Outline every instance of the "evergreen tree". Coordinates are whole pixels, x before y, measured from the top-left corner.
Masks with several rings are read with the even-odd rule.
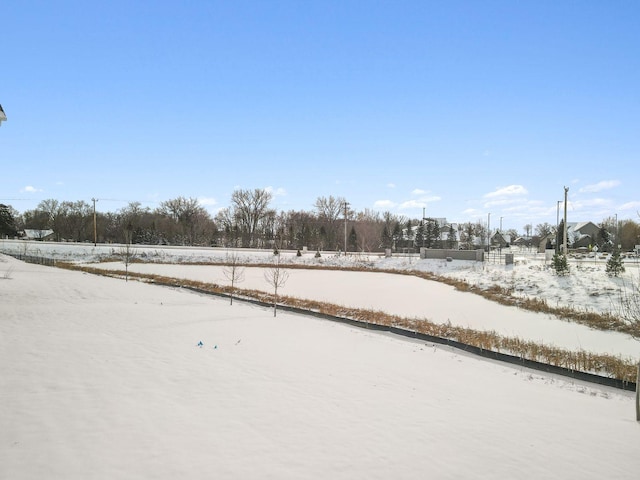
[[[401,226],[399,222],[395,222],[393,230],[392,237],[394,243],[394,247],[396,247],[400,246],[400,242],[402,238],[402,230]]]
[[[387,225],[384,225],[381,241],[384,248],[391,248],[393,241],[392,235]]]
[[[425,233],[425,243],[428,248],[433,248],[437,247],[437,243],[439,239],[440,235],[440,229],[437,221],[433,219],[428,219],[426,224]]]
[[[453,225],[449,225],[448,242],[448,248],[452,249],[455,245],[456,239],[456,233],[454,228]]]
[[[437,248],[442,248],[442,245],[440,245],[441,235],[441,229],[439,223],[435,220],[433,220],[433,227],[432,232],[434,239],[433,238],[434,247]]]
[[[567,260],[566,255],[560,254],[554,254],[552,261],[552,265],[557,275],[562,276],[569,274],[569,268]]]
[[[555,250],[556,254],[559,254],[561,251],[561,246],[563,245],[564,241],[564,220],[561,220],[557,229],[556,233]]]
[[[406,231],[407,247],[412,247],[413,245],[413,238],[414,238],[412,226],[412,221],[413,220],[409,219],[406,224]]]
[[[0,203],[0,237],[4,238],[6,236],[13,237],[17,236],[17,230],[14,216],[13,215],[9,206]]]
[[[610,233],[605,226],[601,226],[597,236],[597,244],[600,251],[605,252],[609,252],[612,250],[613,244]]]
[[[609,258],[607,262],[605,272],[606,270],[607,275],[612,276],[618,277],[622,273],[625,271],[625,270],[619,250],[616,249]]]
[[[352,226],[348,239],[348,244],[352,251],[357,251],[357,236],[356,232],[355,227]]]
[[[416,247],[420,247],[424,246],[424,240],[425,228],[423,223],[420,223],[417,229],[416,228],[415,243]]]

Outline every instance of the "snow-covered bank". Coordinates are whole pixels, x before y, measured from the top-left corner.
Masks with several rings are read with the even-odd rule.
[[[456,291],[447,285],[412,277],[370,272],[345,272],[322,270],[292,270],[290,279],[280,292],[285,295],[360,308],[368,308],[413,318],[425,318],[437,323],[445,323],[482,330],[493,330],[505,336],[511,336],[568,349],[640,358],[640,343],[625,334],[595,330],[550,316],[499,305],[474,295]],[[554,305],[569,305],[584,310],[607,312],[611,310],[621,289],[636,284],[637,266],[634,260],[627,263],[627,270],[622,278],[610,278],[604,272],[605,261],[598,259],[572,262],[572,275],[561,278],[550,272],[543,255],[519,250],[514,266],[489,262],[422,260],[415,257],[398,256],[387,258],[381,256],[324,254],[318,259],[313,252],[306,252],[299,256],[294,252],[281,252],[282,263],[316,266],[355,266],[394,270],[428,271],[439,275],[463,279],[472,284],[484,286],[497,285],[512,289],[516,295],[533,295]],[[228,283],[221,266],[212,265],[202,266],[192,264],[200,262],[212,264],[225,262],[232,254],[248,264],[265,264],[274,260],[273,252],[242,249],[234,250],[215,248],[151,246],[132,245],[136,258],[145,262],[129,266],[133,271],[222,284]],[[95,262],[120,255],[124,247],[116,245],[5,241],[0,242],[0,249],[83,263]],[[271,291],[259,268],[246,268],[246,280],[237,286],[242,288]],[[123,269],[121,264],[115,262],[93,264],[98,268]]]
[[[320,258],[315,258],[315,252],[305,252],[299,257],[293,252],[281,252],[282,262],[300,265],[373,268],[391,270],[412,270],[429,272],[442,276],[464,280],[470,284],[485,287],[496,285],[511,289],[515,295],[533,297],[546,300],[550,306],[564,306],[583,311],[606,313],[616,310],[619,306],[620,295],[622,291],[630,292],[640,284],[640,262],[638,258],[625,260],[626,271],[619,278],[607,276],[605,272],[606,260],[602,258],[570,259],[571,275],[563,277],[554,276],[544,255],[525,250],[513,250],[515,264],[505,265],[503,256],[492,255],[490,261],[480,262],[455,260],[451,262],[436,259],[422,260],[415,256],[395,255],[389,258],[376,254],[351,254],[344,256],[331,252],[323,252]],[[273,259],[273,252],[269,250],[238,249],[234,250],[220,248],[131,245],[133,250],[140,261],[158,263],[220,263],[225,261],[230,254],[238,255],[243,263],[270,263]],[[96,262],[117,256],[123,249],[123,245],[87,244],[47,242],[29,242],[10,240],[0,240],[0,253],[24,253],[75,262]]]
[[[0,281],[0,364],[4,366],[0,382],[0,477],[80,479],[213,477],[218,478],[426,478],[635,478],[640,464],[636,452],[640,439],[640,429],[634,418],[633,394],[587,385],[462,355],[447,349],[377,334],[312,318],[281,313],[274,319],[270,310],[160,287],[27,264],[0,255],[0,269],[11,273]]]
[[[640,343],[629,336],[621,333],[595,330],[579,324],[563,321],[551,316],[497,304],[476,295],[458,291],[448,285],[411,276],[383,273],[330,270],[302,270],[297,269],[289,271],[289,278],[279,294],[305,299],[315,300],[344,306],[377,310],[410,318],[426,319],[436,323],[444,323],[481,330],[495,331],[505,336],[510,336],[576,351],[580,350],[636,358],[640,358]],[[224,267],[207,265],[157,264],[145,264],[137,263],[129,266],[129,271],[226,285],[230,282],[225,278]],[[237,285],[241,288],[270,292],[273,288],[265,281],[263,268],[247,267],[244,271],[244,281]],[[107,270],[124,270],[125,266],[117,261],[92,265]]]

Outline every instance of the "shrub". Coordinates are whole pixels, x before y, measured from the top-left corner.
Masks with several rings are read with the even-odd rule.
[[[607,275],[616,277],[625,271],[625,267],[624,267],[620,253],[617,249],[609,258],[607,262],[605,270]]]
[[[569,268],[567,260],[566,255],[562,254],[555,254],[552,259],[552,265],[556,274],[562,276],[569,274]]]

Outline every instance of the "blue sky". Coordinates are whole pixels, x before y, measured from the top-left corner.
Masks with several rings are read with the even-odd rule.
[[[115,211],[134,200],[154,209],[160,202],[181,196],[198,198],[212,213],[228,205],[234,189],[272,188],[272,206],[278,210],[311,210],[318,196],[344,196],[355,210],[389,211],[416,219],[425,214],[458,222],[485,220],[522,231],[524,224],[555,223],[558,204],[569,186],[568,221],[599,221],[609,216],[638,221],[640,165],[640,4],[636,1],[328,1],[114,1],[105,2],[4,0],[0,5],[3,44],[0,73],[0,100],[8,119],[0,128],[0,200],[22,212],[49,198],[72,201],[98,199],[98,211]]]

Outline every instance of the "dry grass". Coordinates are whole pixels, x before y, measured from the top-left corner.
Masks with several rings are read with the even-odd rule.
[[[281,305],[298,308],[337,317],[351,319],[373,324],[397,327],[459,342],[486,350],[510,354],[525,359],[578,371],[592,373],[629,382],[635,382],[637,365],[633,359],[619,356],[596,354],[585,351],[570,351],[528,341],[515,337],[505,337],[493,331],[482,331],[445,324],[437,324],[425,319],[412,319],[373,310],[350,308],[333,304],[284,296],[280,296],[278,300]],[[129,278],[137,278],[143,281],[178,287],[187,287],[210,293],[228,295],[232,293],[231,287],[208,283],[174,278],[151,274],[129,273]],[[233,288],[234,297],[256,300],[269,304],[274,303],[272,294],[259,291]],[[110,271],[72,264],[59,264],[62,267],[102,275],[124,278],[127,273],[123,271]],[[489,293],[499,299],[505,295],[504,289],[496,288]],[[476,291],[461,281],[463,291]],[[544,313],[552,313],[558,309],[547,310],[540,308]],[[516,303],[499,302],[507,305]],[[428,277],[421,272],[420,277]]]

